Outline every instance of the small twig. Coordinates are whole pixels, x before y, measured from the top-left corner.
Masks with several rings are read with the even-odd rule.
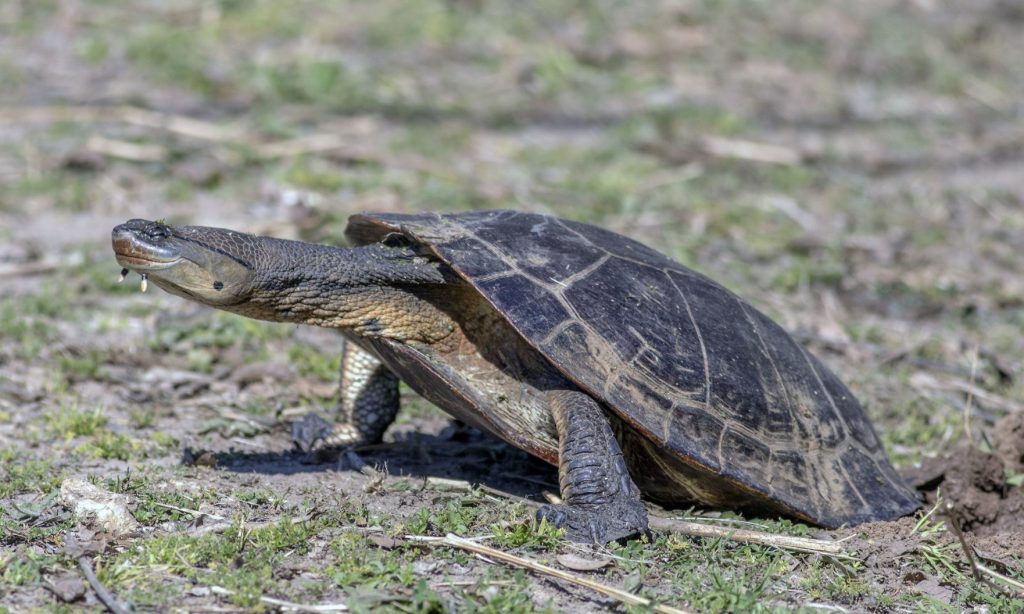
[[[812,603],[805,603],[801,604],[801,608],[808,608],[825,611],[847,613],[851,610],[839,606],[821,603]],[[792,607],[791,604],[780,604],[784,609],[787,608]]]
[[[254,441],[249,440],[242,437],[231,437],[231,441],[240,445],[252,448],[261,451],[271,451],[272,448]]]
[[[115,614],[128,614],[129,611],[102,585],[95,574],[88,556],[82,556],[77,559],[80,569],[99,599],[109,610]]]
[[[109,157],[118,158],[138,162],[159,162],[167,159],[167,151],[159,145],[144,144],[108,138],[93,134],[87,141],[85,147],[89,151]]]
[[[1024,595],[1024,584],[1006,576],[978,562],[973,548],[968,544],[966,536],[960,527],[953,504],[947,503],[944,516],[948,520],[947,524],[957,538],[962,550],[967,558],[971,568],[972,574],[976,580],[994,588],[1003,594],[1012,597],[1019,596],[1008,588],[994,582],[993,578],[1010,585]]]
[[[263,596],[259,596],[259,601],[268,605],[271,605],[286,611],[309,612],[342,612],[350,610],[346,604],[302,604]],[[230,596],[235,594],[235,592],[220,586],[211,586],[210,591],[216,594],[226,596]]]
[[[779,212],[785,215],[794,222],[801,227],[804,232],[812,236],[820,236],[821,232],[820,226],[814,216],[799,205],[794,199],[780,196],[766,196],[758,201],[758,205],[763,208]]]
[[[651,529],[673,532],[695,537],[723,538],[733,541],[755,543],[791,550],[819,554],[824,554],[838,558],[853,559],[856,558],[843,552],[842,542],[846,540],[828,541],[775,534],[752,530],[721,527],[683,520],[651,516],[648,521]],[[527,507],[536,508],[543,504],[484,485],[475,486],[490,494],[522,503]],[[444,479],[445,488],[457,488],[468,491],[475,487],[467,481]],[[433,480],[428,479],[428,484]]]
[[[701,523],[651,516],[648,523],[652,529],[681,533],[689,536],[727,539],[733,541],[759,544],[803,552],[826,555],[838,558],[853,559],[856,558],[843,552],[842,544],[837,542],[769,533],[760,531],[712,526]]]
[[[204,535],[208,533],[218,533],[236,527],[235,523],[231,522],[227,519],[222,517],[217,517],[221,522],[198,527],[189,531],[189,535],[196,536]],[[243,523],[237,527],[241,532],[247,533],[255,530],[259,530],[277,525],[281,521],[267,521],[263,522],[247,522]],[[311,520],[313,515],[307,515],[290,519],[289,524],[295,525]]]
[[[430,588],[454,588],[479,585],[482,582],[478,579],[472,580],[448,581],[435,582],[430,584]],[[515,584],[511,581],[495,581],[487,581],[487,586],[509,586]]]
[[[768,526],[763,523],[735,518],[716,517],[706,516],[694,516],[690,517],[693,522],[718,526],[725,525],[730,525],[740,527],[752,527],[756,530],[767,530]]]
[[[549,504],[554,505],[559,505],[563,502],[560,496],[552,492],[547,490],[543,490],[542,495]]]
[[[1024,404],[994,394],[977,385],[965,380],[954,378],[949,378],[941,380],[926,372],[918,372],[910,377],[910,384],[920,390],[923,394],[927,394],[931,391],[956,392],[966,395],[970,394],[973,398],[973,403],[979,406],[986,405],[994,409],[1010,413],[1024,410]]]
[[[253,429],[258,433],[269,431],[275,424],[265,419],[260,419],[250,415],[235,411],[229,408],[218,408],[216,411],[221,419],[242,424],[243,424]]]
[[[483,491],[494,496],[503,498],[520,503],[528,507],[539,507],[540,503],[536,501],[497,489],[483,484],[480,484],[476,486]]]
[[[162,508],[189,514],[195,516],[205,516],[212,519],[226,521],[230,519],[219,515],[201,511],[199,510],[194,510],[161,503],[154,502],[153,505]]]
[[[1008,584],[1016,589],[1017,593],[1015,596],[1024,596],[1024,583],[999,573],[992,569],[980,563],[976,563],[976,567],[981,573],[986,574],[997,580]],[[1003,587],[999,587],[990,580],[985,581],[990,585],[995,586],[1004,593],[1007,591]]]
[[[434,490],[464,492],[469,492],[473,490],[473,485],[464,480],[444,478],[433,476],[428,476],[424,482],[424,488],[428,487]]]
[[[670,614],[690,614],[690,611],[655,603],[651,600],[620,589],[602,584],[598,582],[487,546],[469,540],[449,533],[445,538],[417,536],[406,536],[407,540],[446,545],[469,551],[478,555],[528,569],[537,573],[564,580],[574,584],[588,588],[604,595],[618,600],[625,604],[651,608],[655,612]]]
[[[702,148],[706,154],[716,157],[737,159],[746,161],[793,166],[802,162],[803,156],[800,151],[790,148],[777,145],[734,139],[711,136],[705,136],[700,139]]]
[[[142,127],[158,129],[188,137],[219,142],[242,142],[245,136],[243,130],[172,114],[162,113],[127,105],[109,107],[95,106],[49,107],[14,107],[0,108],[0,124],[50,123],[65,122],[88,123],[123,123]]]

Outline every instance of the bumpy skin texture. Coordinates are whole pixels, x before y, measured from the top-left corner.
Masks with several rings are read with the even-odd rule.
[[[640,492],[631,478],[621,451],[604,412],[594,400],[579,391],[553,391],[548,395],[559,436],[559,478],[561,494],[564,504],[543,506],[537,513],[537,521],[544,520],[566,530],[567,536],[575,541],[601,544],[646,533],[648,525],[646,511],[640,500]]]
[[[346,341],[342,356],[340,372],[339,399],[329,422],[313,414],[309,414],[293,424],[292,433],[294,442],[304,451],[310,451],[320,447],[342,447],[376,443],[380,441],[385,431],[394,420],[399,409],[400,401],[398,388],[400,380],[377,357],[359,347],[353,341]]]

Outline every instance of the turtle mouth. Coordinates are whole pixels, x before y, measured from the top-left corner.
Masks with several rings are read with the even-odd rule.
[[[131,220],[114,228],[112,232],[112,245],[117,261],[122,266],[139,272],[160,270],[173,267],[184,258],[174,243],[174,237],[169,227],[158,222],[151,222],[144,220]]]
[[[143,269],[149,271],[160,270],[169,268],[181,262],[181,257],[165,260],[154,259],[133,254],[121,252],[115,250],[115,256],[119,264],[127,268],[135,270]]]

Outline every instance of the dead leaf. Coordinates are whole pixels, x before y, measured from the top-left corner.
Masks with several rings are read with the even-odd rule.
[[[607,557],[599,557],[593,558],[585,557],[575,553],[559,554],[556,558],[557,562],[564,567],[576,571],[595,571],[611,564],[612,560]]]

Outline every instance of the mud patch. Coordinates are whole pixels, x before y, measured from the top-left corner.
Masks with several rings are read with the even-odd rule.
[[[1024,456],[1024,414],[1014,413],[997,422],[989,439],[992,451],[985,451],[972,442],[965,441],[943,456],[931,460],[907,475],[913,485],[924,493],[927,505],[934,505],[940,496],[950,506],[946,513],[956,520],[963,531],[980,536],[1016,535],[1024,531],[1024,490],[1010,478],[1020,473]]]
[[[1003,462],[1007,472],[1012,475],[1024,473],[1024,413],[1017,412],[1007,416],[997,423],[995,430],[992,436],[992,442],[995,452]]]

